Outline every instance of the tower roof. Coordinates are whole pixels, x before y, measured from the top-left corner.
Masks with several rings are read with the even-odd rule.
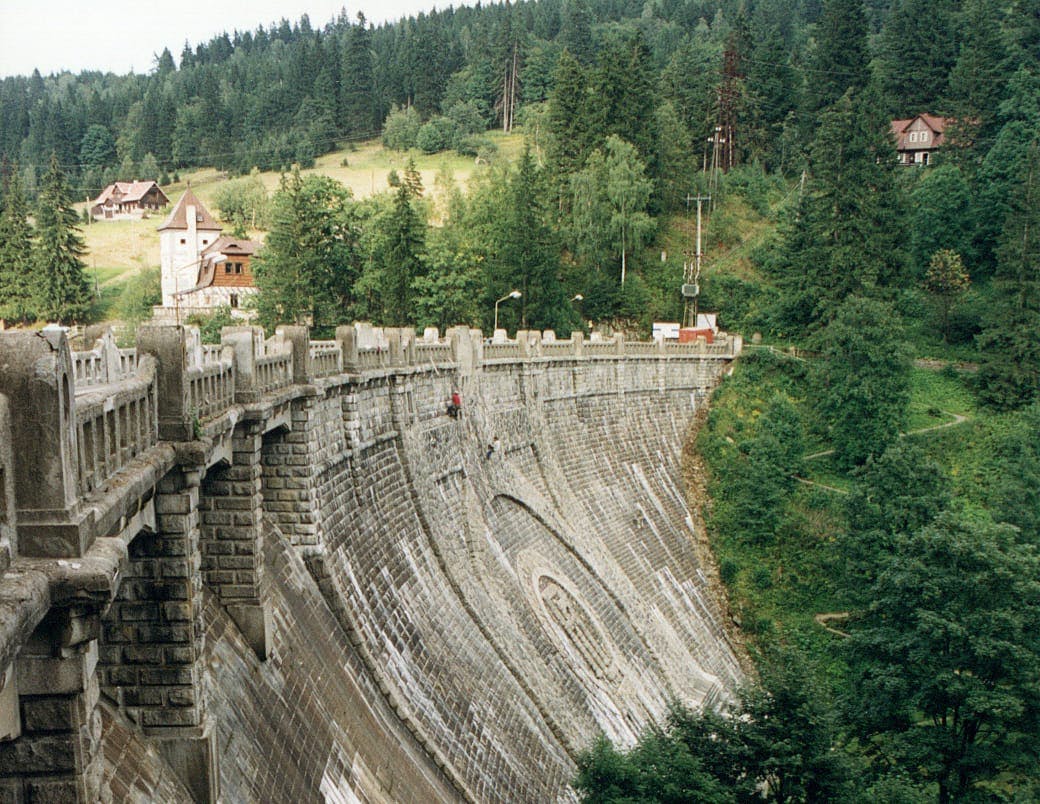
[[[196,229],[207,231],[221,231],[222,228],[198,199],[189,187],[181,197],[167,218],[157,231],[172,230],[188,230],[187,213],[187,206],[194,206],[196,217]]]

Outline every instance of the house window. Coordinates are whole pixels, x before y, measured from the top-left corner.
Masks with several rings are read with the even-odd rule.
[[[929,138],[929,134],[927,131],[924,131],[920,132],[920,141],[923,142],[928,142]]]
[[[921,163],[926,166],[929,162],[929,153],[925,152],[921,154],[922,158]]]
[[[234,270],[235,274],[241,274],[242,272],[242,263],[234,263]]]
[[[225,274],[230,274],[232,269],[230,264],[225,263]]]
[[[237,309],[239,301],[237,294],[230,294],[230,306]]]
[[[185,245],[186,243],[186,238],[181,238],[180,241],[179,241],[181,245]]]
[[[209,241],[205,239],[203,239],[202,242],[203,245],[208,245]]]

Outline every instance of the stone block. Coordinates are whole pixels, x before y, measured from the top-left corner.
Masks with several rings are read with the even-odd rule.
[[[81,788],[78,781],[71,779],[41,780],[27,780],[25,785],[26,801],[32,804],[67,804],[81,799],[80,792]]]
[[[5,743],[0,743],[0,773],[7,775],[37,773],[48,773],[52,774],[73,772],[76,768],[75,736],[67,734],[33,736],[24,734],[20,739]]]

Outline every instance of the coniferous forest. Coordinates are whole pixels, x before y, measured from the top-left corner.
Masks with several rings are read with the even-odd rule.
[[[695,198],[706,197],[708,258],[698,303],[750,343],[698,431],[688,470],[707,484],[698,497],[729,601],[734,639],[748,647],[748,685],[715,711],[691,712],[681,706],[628,749],[599,740],[581,757],[575,787],[587,800],[615,802],[1040,801],[1040,61],[1040,0],[541,0],[435,11],[377,27],[345,15],[319,29],[304,18],[160,53],[149,75],[69,74],[0,80],[0,316],[14,322],[87,320],[91,303],[73,204],[115,179],[170,176],[211,165],[229,175],[218,212],[233,228],[267,231],[255,270],[261,324],[305,318],[319,331],[356,318],[392,326],[469,324],[491,330],[495,301],[521,293],[501,308],[501,326],[570,330],[593,323],[646,333],[652,320],[681,320],[683,263],[691,258]],[[320,156],[375,137],[403,156],[454,151],[480,164],[464,189],[445,171],[427,188],[410,158],[385,193],[358,200],[337,180],[305,170]],[[926,165],[899,165],[891,121],[926,113],[945,120],[944,143]],[[495,129],[520,135],[523,147],[511,161],[497,152]],[[253,170],[284,174],[270,199]],[[134,284],[126,307],[148,310],[149,292]]]

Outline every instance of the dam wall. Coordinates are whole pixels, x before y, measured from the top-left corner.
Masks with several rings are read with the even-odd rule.
[[[312,341],[304,327],[284,327],[272,339],[246,326],[226,329],[220,347],[203,347],[190,327],[143,327],[136,350],[117,350],[109,335],[74,353],[60,331],[0,336],[0,478],[5,501],[0,526],[4,573],[0,586],[0,800],[327,801],[567,801],[576,756],[600,732],[627,745],[673,701],[707,707],[728,696],[741,677],[696,546],[678,458],[693,416],[741,347],[738,337],[688,344],[556,340],[551,333],[520,332],[514,342],[492,342],[465,328],[425,333],[341,327],[332,341]],[[454,390],[463,397],[459,416],[444,409]]]

